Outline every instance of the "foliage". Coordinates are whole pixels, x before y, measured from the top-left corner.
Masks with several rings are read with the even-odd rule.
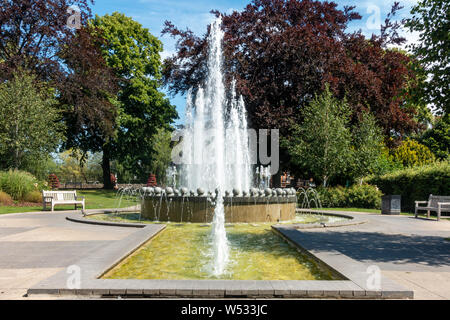
[[[116,79],[112,71],[107,65],[102,56],[100,46],[106,41],[94,33],[99,31],[91,26],[84,26],[77,31],[72,39],[60,50],[59,55],[65,63],[66,68],[70,71],[62,80],[64,86],[59,97],[60,107],[63,112],[64,120],[68,128],[67,133],[68,141],[64,144],[65,149],[79,148],[86,152],[90,151],[95,152],[101,151],[104,142],[114,137],[116,133],[116,129],[118,113],[118,107],[116,99],[118,88],[116,84]]]
[[[151,172],[155,173],[156,177],[156,181],[164,184],[167,178],[166,175],[166,171],[169,166],[171,161],[172,145],[172,135],[171,131],[164,129],[159,129],[153,140],[154,150],[153,158],[152,159]]]
[[[161,68],[160,52],[162,52],[162,43],[145,28],[141,24],[122,14],[116,12],[111,15],[97,16],[89,23],[94,29],[94,35],[98,35],[106,40],[101,46],[102,55],[108,65],[114,72],[119,90],[118,98],[119,108],[117,131],[117,137],[109,142],[104,141],[103,152],[103,165],[105,186],[110,186],[109,178],[110,174],[110,159],[117,159],[125,169],[143,177],[147,174],[147,169],[151,165],[152,143],[152,138],[159,128],[166,128],[177,116],[176,110],[160,90]],[[132,153],[129,147],[133,146]]]
[[[66,25],[70,15],[68,9],[70,5],[76,5],[80,10],[81,22],[85,21],[90,15],[89,3],[94,2],[87,0],[60,0],[56,1],[38,0],[24,0],[20,1],[10,0],[3,0],[0,9],[0,79],[7,79],[19,70],[27,70],[33,72],[42,80],[59,78],[66,71],[55,53],[73,37],[73,31]]]
[[[27,193],[34,191],[39,191],[43,186],[43,184],[37,180],[34,176],[27,172],[16,170],[10,170],[5,172],[0,172],[0,189],[8,194],[15,200],[22,201]]]
[[[403,169],[403,164],[394,158],[394,156],[390,154],[390,150],[386,147],[383,147],[380,152],[378,156],[374,161],[373,166],[374,168],[372,173],[375,175],[383,175],[394,171]]]
[[[23,160],[21,168],[24,171],[30,172],[33,175],[40,181],[45,181],[50,173],[57,171],[57,165],[53,158],[53,154],[48,154],[46,157],[44,154],[42,158],[37,158],[27,157]]]
[[[384,194],[393,195],[402,195],[402,211],[414,212],[414,201],[427,201],[430,194],[437,195],[449,195],[450,185],[450,164],[447,160],[420,167],[407,168],[380,176],[372,176],[365,179],[367,183],[378,186]]]
[[[286,142],[290,154],[294,162],[302,167],[306,167],[327,186],[328,180],[341,173],[345,172],[349,165],[351,136],[348,127],[349,110],[348,106],[345,102],[341,102],[334,98],[327,86],[323,94],[315,97],[313,101],[302,110],[302,115],[304,119],[303,125],[295,125],[290,141]]]
[[[20,168],[25,158],[45,159],[49,153],[54,152],[63,138],[62,132],[64,128],[60,121],[60,115],[55,106],[55,101],[46,90],[45,86],[40,88],[40,83],[36,82],[36,78],[26,72],[14,74],[13,79],[0,84],[0,154],[1,156],[0,165],[5,168],[13,167],[17,169]]]
[[[332,207],[336,208],[345,207],[347,203],[347,201],[346,188],[345,188],[341,186],[335,186],[337,187],[327,188],[318,188],[318,191],[321,203],[323,207]]]
[[[414,140],[407,139],[396,149],[394,150],[393,154],[395,159],[403,164],[403,166],[408,167],[420,166],[431,163],[435,162],[435,157],[428,147],[425,146]]]
[[[101,154],[99,153],[93,154],[89,152],[84,154],[78,150],[71,149],[59,154],[57,159],[58,165],[56,172],[62,182],[84,182],[86,183],[94,181],[100,181],[102,176],[101,163]]]
[[[383,147],[383,138],[381,130],[376,123],[375,117],[369,113],[363,113],[360,120],[357,125],[354,126],[352,134],[353,138],[353,159],[351,166],[352,175],[357,179],[361,179],[360,183],[362,183],[362,178],[367,175],[373,173],[377,168],[377,159],[378,159]]]
[[[26,202],[35,203],[42,203],[43,201],[43,199],[42,192],[35,190],[36,191],[32,191],[26,194],[23,200]]]
[[[447,116],[440,119],[434,125],[432,129],[425,131],[419,139],[418,138],[419,142],[428,147],[434,154],[438,159],[444,160],[449,158],[450,138],[450,116]]]
[[[413,16],[408,20],[407,25],[412,32],[417,32],[420,34],[419,41],[412,46],[413,50],[425,72],[429,79],[421,84],[423,84],[421,95],[422,99],[426,102],[434,105],[442,112],[450,112],[450,97],[448,93],[450,84],[450,48],[448,44],[449,40],[450,20],[450,2],[446,0],[420,0],[413,8],[411,12]]]
[[[362,18],[350,6],[338,11],[336,3],[307,0],[254,0],[240,12],[225,13],[213,12],[216,16],[223,16],[222,27],[225,33],[224,51],[226,76],[228,83],[235,79],[238,93],[243,95],[251,122],[255,128],[278,128],[284,132],[294,123],[302,123],[301,111],[329,83],[334,95],[340,99],[346,97],[351,108],[354,122],[370,105],[370,112],[374,114],[385,135],[389,136],[393,132],[400,135],[417,127],[414,106],[405,105],[404,92],[410,85],[415,76],[409,67],[411,59],[407,54],[398,50],[387,49],[388,44],[400,44],[405,40],[398,36],[399,23],[392,23],[391,19],[400,7],[395,4],[379,35],[373,35],[369,40],[360,32],[346,32],[349,22]],[[206,76],[207,46],[208,33],[199,38],[190,30],[182,31],[169,22],[162,32],[178,39],[176,55],[165,60],[164,79],[172,93],[185,92],[200,85]]]
[[[0,191],[0,207],[1,205],[6,206],[11,206],[13,204],[13,200],[12,200],[11,196],[6,193],[2,191]]]
[[[344,188],[340,186],[332,188],[321,188],[318,190],[322,204],[322,206],[330,208],[351,207],[373,209],[381,209],[381,198],[383,194],[377,187],[367,184],[363,184],[361,185],[355,185],[349,188]]]
[[[93,0],[60,0],[56,1],[38,0],[23,0],[19,1],[3,0],[0,9],[0,83],[12,79],[14,74],[19,73],[23,70],[35,74],[38,81],[44,82],[55,89],[54,93],[58,100],[58,106],[67,128],[67,144],[63,147],[82,145],[88,150],[98,151],[104,141],[114,135],[117,111],[114,99],[117,90],[111,72],[101,56],[99,46],[102,41],[101,37],[93,35],[92,28],[86,25],[91,13],[89,6]],[[69,10],[70,6],[76,6],[79,10],[80,23],[81,27],[75,31],[69,27],[68,22],[74,10]],[[39,159],[39,175],[46,175],[44,159]],[[33,156],[27,159],[27,169],[33,168],[35,163]]]

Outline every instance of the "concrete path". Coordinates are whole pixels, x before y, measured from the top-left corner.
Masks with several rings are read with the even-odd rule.
[[[361,225],[326,229],[316,229],[298,230],[314,250],[335,250],[358,261],[377,266],[381,269],[383,275],[414,291],[416,299],[450,299],[450,241],[444,240],[450,237],[450,221],[446,220],[439,221],[423,219],[417,219],[407,216],[386,216],[374,214],[353,213],[349,215],[359,216],[363,215],[369,222]],[[339,212],[343,214],[350,214],[347,212]]]
[[[28,288],[66,268],[87,255],[112,242],[122,240],[137,230],[133,228],[110,227],[82,224],[66,221],[67,216],[78,217],[82,215],[78,212],[58,212],[56,213],[32,213],[0,215],[0,299],[22,299]]]

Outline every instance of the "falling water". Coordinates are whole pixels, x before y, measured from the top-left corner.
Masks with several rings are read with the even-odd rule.
[[[213,248],[214,254],[213,272],[217,275],[223,274],[226,267],[229,255],[228,243],[225,228],[225,221],[223,195],[226,190],[238,189],[241,191],[250,189],[252,180],[245,105],[242,97],[236,98],[234,81],[229,92],[230,101],[226,100],[227,96],[222,69],[223,65],[222,46],[224,34],[221,28],[222,19],[218,18],[211,26],[210,34],[208,39],[209,51],[207,64],[208,74],[204,87],[199,87],[195,94],[189,90],[186,109],[186,121],[183,148],[183,166],[181,175],[183,185],[192,190],[199,188],[212,192],[216,192],[217,198],[212,228]]]

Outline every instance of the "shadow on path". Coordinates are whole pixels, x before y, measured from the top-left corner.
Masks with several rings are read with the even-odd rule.
[[[369,261],[402,264],[412,263],[430,266],[445,266],[450,267],[450,242],[441,237],[413,235],[412,236],[387,234],[374,232],[374,233],[351,231],[340,231],[314,232],[289,230],[290,235],[298,240],[302,245],[304,242],[309,250],[325,251],[338,251],[358,261]]]

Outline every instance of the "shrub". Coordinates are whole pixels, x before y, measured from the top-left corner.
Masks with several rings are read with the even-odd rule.
[[[401,162],[405,167],[409,167],[420,166],[433,163],[435,161],[435,157],[429,148],[422,144],[414,140],[406,139],[394,152],[394,156],[395,160]]]
[[[32,191],[26,194],[23,200],[26,202],[37,203],[42,203],[43,201],[42,193],[40,191],[34,190],[36,191]]]
[[[0,173],[0,190],[1,190],[7,193],[15,200],[23,200],[26,194],[39,189],[39,182],[34,176],[27,172],[16,170],[8,170],[10,171]]]
[[[320,197],[321,202],[323,207],[345,207],[346,199],[346,195],[345,188],[338,186],[339,187],[329,188],[322,188],[318,189],[318,190]]]
[[[376,186],[365,184],[360,185],[355,185],[347,189],[347,206],[351,207],[373,209],[381,209],[381,198],[383,194]]]
[[[381,200],[382,192],[377,187],[366,184],[361,185],[355,185],[349,188],[344,188],[340,186],[331,188],[322,188],[318,190],[320,195],[321,201],[323,207],[334,208],[352,207],[372,209],[381,209]]]
[[[429,194],[440,195],[450,195],[450,163],[447,161],[443,162],[439,162],[429,165],[418,167],[404,169],[380,176],[372,176],[365,179],[365,181],[371,184],[376,185],[381,189],[384,194],[397,195],[402,195],[402,211],[409,212],[414,212],[414,202],[428,200]]]
[[[13,204],[13,200],[12,200],[11,196],[6,193],[2,191],[0,191],[0,205],[9,206]]]

